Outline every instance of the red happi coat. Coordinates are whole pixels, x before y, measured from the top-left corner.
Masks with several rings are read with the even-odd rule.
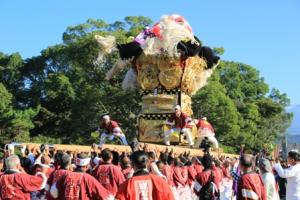
[[[56,199],[63,200],[91,200],[89,199],[98,200],[107,200],[111,198],[112,196],[95,178],[90,175],[86,173],[80,172],[69,172],[64,176],[57,181],[56,186],[56,187],[58,191],[58,198]]]
[[[266,190],[264,186],[260,176],[257,174],[253,172],[251,172],[243,175],[239,180],[238,184],[238,188],[237,199],[240,200],[251,200],[255,199],[262,200],[267,200],[266,194]]]
[[[54,171],[53,171],[52,175],[51,173],[47,181],[47,183],[50,187],[54,182],[55,184],[58,180],[58,179],[65,175],[69,172],[71,171],[63,169],[59,169]]]
[[[186,186],[187,183],[188,185],[188,168],[189,167],[185,166],[180,167],[182,168],[182,176]]]
[[[49,188],[46,194],[47,200],[52,200],[53,198],[50,194],[49,192],[52,185],[53,184],[57,182],[60,178],[64,176],[71,171],[63,169],[58,169],[54,171],[50,174],[50,175],[47,181],[48,188]]]
[[[118,188],[125,180],[125,178],[121,170],[116,166],[112,164],[104,164],[96,167],[92,174],[102,185],[105,188],[109,191],[114,195],[116,195]]]
[[[174,174],[173,179],[174,177],[174,183],[176,187],[181,186],[185,186],[187,183],[187,177],[184,176],[185,174],[186,173],[184,168],[178,167],[174,167]]]
[[[118,123],[115,121],[110,120],[109,124],[101,123],[100,128],[106,130],[106,131],[108,134],[112,134],[113,133],[113,129],[117,127],[119,127]]]
[[[9,174],[5,174],[5,173],[0,176],[0,199],[3,200],[30,200],[30,192],[36,191],[41,189],[44,187],[45,183],[46,180],[40,175],[34,176],[23,173],[15,172],[16,173]]]
[[[193,165],[189,165],[191,166],[188,166],[188,184],[191,185],[192,185],[193,181],[194,182],[197,175],[197,172],[194,166]]]
[[[118,164],[119,165],[113,165],[115,166],[121,171],[122,171],[122,167]]]
[[[129,175],[132,174],[133,170],[133,168],[132,167],[128,167],[128,168],[122,170],[122,174],[124,175],[125,179],[129,178]]]
[[[202,187],[208,182],[211,175],[211,170],[207,170],[203,171],[201,173],[197,174],[196,179],[196,180]],[[216,186],[220,185],[220,181],[217,179],[215,175],[214,170],[213,171],[214,174],[213,174],[215,178],[214,177],[213,181]]]
[[[162,172],[164,176],[165,175],[166,176],[168,184],[171,186],[172,186],[176,185],[174,183],[174,177],[173,179],[174,172],[172,167],[166,164],[164,164]]]
[[[208,129],[213,133],[214,133],[214,129],[212,125],[207,121],[203,119],[200,119],[196,125],[199,130],[199,128],[204,129]]]
[[[204,167],[200,164],[194,164],[194,168],[195,168],[197,174],[201,173],[204,169]]]
[[[121,185],[117,194],[116,197],[117,200],[141,200],[145,199],[150,200],[174,200],[174,197],[170,187],[166,181],[162,178],[158,176],[151,174],[147,175],[145,175],[135,176],[127,180],[122,184]]]
[[[174,126],[177,128],[181,128],[180,129],[188,127],[187,120],[188,120],[188,116],[185,114],[181,112],[181,114],[178,118],[175,113],[172,114],[168,120],[170,122],[174,122]]]
[[[220,189],[220,184],[222,180],[223,176],[222,175],[222,170],[218,167],[214,166],[213,169],[215,179],[217,184],[216,184],[218,189]]]

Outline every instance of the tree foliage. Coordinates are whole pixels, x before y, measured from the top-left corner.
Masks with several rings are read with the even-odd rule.
[[[115,119],[121,122],[122,127],[129,138],[135,137],[137,117],[140,111],[141,98],[138,92],[130,91],[124,91],[120,88],[124,72],[109,82],[104,80],[105,74],[118,59],[117,53],[113,53],[101,62],[97,61],[99,46],[94,38],[94,34],[107,35],[114,35],[119,43],[125,43],[140,32],[143,27],[152,23],[151,19],[141,16],[128,16],[122,21],[117,21],[110,24],[100,19],[88,19],[85,23],[68,27],[62,36],[64,43],[51,46],[41,51],[41,55],[23,60],[18,53],[7,55],[0,53],[0,134],[2,143],[13,140],[31,140],[37,142],[46,142],[87,144],[96,140],[90,135],[96,128],[102,115],[108,113]],[[268,86],[255,68],[245,64],[236,62],[222,61],[209,81],[209,84],[198,92],[193,98],[193,108],[195,117],[207,116],[214,126],[216,130],[217,137],[224,146],[233,151],[242,143],[251,148],[260,148],[266,143],[270,143],[288,127],[293,115],[285,112],[285,107],[289,105],[289,100],[286,94],[281,94],[279,90],[273,88],[270,93]],[[224,48],[213,48],[219,55],[224,53]]]
[[[11,141],[9,140],[27,141],[30,139],[29,134],[29,130],[33,128],[34,126],[32,122],[33,117],[36,115],[37,111],[33,109],[19,110],[13,108],[12,103],[12,94],[8,92],[2,83],[0,83],[0,138],[1,142],[5,143]]]
[[[289,105],[290,102],[286,94],[282,94],[276,89],[272,89],[270,93],[268,86],[255,68],[242,63],[234,62],[222,61],[210,79],[209,84],[197,93],[193,98],[194,111],[200,115],[206,115],[210,121],[212,121],[216,128],[217,137],[224,146],[236,148],[229,148],[235,152],[239,148],[240,144],[245,144],[247,149],[252,149],[269,148],[267,144],[271,144],[279,136],[283,134],[290,124],[293,116],[285,111],[285,107]]]

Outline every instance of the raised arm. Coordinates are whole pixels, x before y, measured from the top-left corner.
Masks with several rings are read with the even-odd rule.
[[[297,172],[292,168],[283,169],[280,163],[276,163],[274,167],[278,174],[281,178],[287,178],[295,176]]]

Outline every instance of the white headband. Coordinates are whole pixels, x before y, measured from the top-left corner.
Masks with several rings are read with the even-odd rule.
[[[181,109],[180,105],[176,105],[174,108],[174,110],[179,109],[177,110],[181,110]]]
[[[82,159],[78,158],[77,157],[75,162],[76,166],[87,166],[90,162],[91,159],[89,158]]]
[[[105,120],[110,120],[110,119],[109,115],[104,115],[103,118]]]

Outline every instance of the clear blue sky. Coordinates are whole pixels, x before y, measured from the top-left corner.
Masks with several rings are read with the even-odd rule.
[[[67,26],[79,24],[90,18],[100,18],[112,23],[116,20],[121,20],[126,16],[141,15],[151,17],[155,22],[163,14],[177,13],[182,15],[190,22],[196,35],[206,44],[213,47],[225,47],[225,53],[222,59],[244,62],[257,68],[270,86],[277,88],[282,92],[287,93],[291,100],[293,105],[300,104],[300,7],[300,0],[253,0],[249,1],[233,0],[208,0],[204,1],[196,0],[160,0],[155,1],[119,0],[39,0],[0,0],[0,51],[7,53],[19,52],[25,58],[38,55],[41,50],[47,47],[61,42],[62,34]]]

